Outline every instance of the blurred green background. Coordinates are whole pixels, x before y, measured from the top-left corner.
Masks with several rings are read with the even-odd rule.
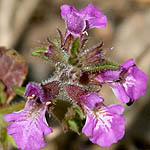
[[[134,58],[136,63],[139,67],[142,70],[150,77],[150,0],[0,0],[0,46],[4,46],[8,48],[12,48],[18,51],[26,60],[29,66],[29,73],[27,79],[24,84],[25,85],[30,81],[35,81],[39,82],[48,78],[52,72],[53,68],[51,64],[40,59],[31,56],[32,49],[36,46],[40,46],[40,42],[44,41],[47,37],[54,38],[58,36],[56,29],[58,28],[65,33],[65,25],[64,20],[61,19],[60,10],[60,5],[65,4],[73,5],[78,9],[84,8],[91,2],[101,9],[103,13],[107,16],[108,20],[106,28],[102,29],[93,29],[89,31],[90,39],[87,46],[91,46],[102,40],[105,42],[104,49],[113,49],[106,55],[119,63],[124,63],[127,59]],[[54,129],[54,132],[46,137],[48,144],[43,150],[150,150],[150,96],[149,92],[150,88],[150,79],[148,81],[148,86],[146,94],[129,107],[125,106],[126,108],[125,114],[126,120],[126,135],[122,140],[108,148],[102,148],[90,142],[87,137],[83,135],[79,136],[71,131],[64,134],[58,121],[52,116],[50,122]],[[119,103],[119,102],[112,93],[111,89],[106,86],[101,93],[105,97],[106,104]],[[14,150],[16,149],[10,146],[10,150]]]

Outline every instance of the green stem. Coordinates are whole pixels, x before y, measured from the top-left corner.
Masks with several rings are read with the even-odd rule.
[[[83,70],[86,71],[96,71],[107,70],[111,69],[109,70],[118,70],[118,66],[117,65],[107,64],[102,64],[95,66],[91,66],[83,67]]]

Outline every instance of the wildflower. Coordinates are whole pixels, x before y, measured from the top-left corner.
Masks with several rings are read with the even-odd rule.
[[[95,79],[98,81],[102,83],[106,83],[111,86],[112,89],[117,98],[123,103],[127,103],[132,102],[145,94],[147,83],[148,78],[146,74],[143,72],[134,64],[133,59],[131,59],[127,61],[116,71],[110,71],[112,70],[101,72]]]
[[[11,124],[9,124],[7,128],[8,130],[8,134],[10,134],[14,138],[17,145],[17,146],[23,150],[40,150],[40,148],[44,147],[46,143],[45,143],[43,135],[48,134],[52,132],[52,130],[48,125],[46,121],[45,114],[47,106],[46,105],[43,101],[41,101],[42,96],[43,92],[41,88],[37,85],[32,83],[29,83],[26,89],[25,96],[27,96],[28,99],[25,106],[24,110],[18,111],[19,112],[14,112],[10,114],[5,115],[5,117],[4,117],[7,122],[11,122]]]
[[[75,38],[77,37],[81,37],[85,31],[89,29],[94,27],[99,28],[104,28],[106,26],[107,20],[106,16],[104,16],[100,9],[95,7],[91,2],[87,7],[82,9],[78,11],[74,6],[65,5],[61,6],[61,14],[62,18],[66,21],[67,30],[66,33],[66,37],[70,34],[72,34]]]
[[[124,110],[124,108],[120,105],[111,105],[107,106],[103,104],[104,99],[95,93],[91,93],[91,94],[84,96],[82,96],[82,101],[85,107],[85,108],[87,115],[86,121],[82,131],[85,135],[90,137],[89,140],[103,147],[109,146],[114,143],[115,143],[119,140],[124,136],[125,128],[125,120],[122,114]]]

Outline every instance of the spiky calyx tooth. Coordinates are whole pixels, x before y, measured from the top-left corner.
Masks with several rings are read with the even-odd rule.
[[[81,104],[81,96],[84,95],[85,95],[89,92],[87,90],[81,87],[74,85],[69,84],[65,84],[65,86],[64,86],[67,93],[69,97],[75,101],[76,101],[77,104]]]
[[[41,88],[42,87],[45,92],[46,90],[46,93],[50,93],[49,94],[51,98],[51,99],[55,99],[58,95],[60,90],[60,82],[58,81],[53,81],[43,84],[41,84]]]
[[[68,52],[68,50],[69,52],[72,46],[73,40],[74,40],[72,35],[70,34],[69,34],[66,39],[65,39],[63,44],[62,47],[64,50]]]
[[[65,63],[67,62],[67,58],[66,53],[62,49],[60,45],[58,40],[56,39],[53,40],[55,41],[51,41],[48,37],[46,42],[42,42],[40,47],[34,48],[33,52],[32,53],[33,56],[38,56],[45,60],[50,61],[55,64],[55,63],[60,62]]]
[[[85,44],[88,42],[88,38],[84,38],[82,39],[81,40],[79,50],[80,48],[80,50],[84,48]]]
[[[57,28],[57,31],[59,35],[60,43],[61,48],[63,48],[64,42],[64,37],[61,31],[59,31],[61,30]]]
[[[83,55],[81,55],[80,59],[81,63],[85,66],[92,65],[94,65],[100,62],[100,61],[103,57],[102,50],[103,52],[102,45],[103,47],[103,43],[102,41],[99,45],[98,43],[98,46],[95,46],[95,47],[88,50],[83,53]]]

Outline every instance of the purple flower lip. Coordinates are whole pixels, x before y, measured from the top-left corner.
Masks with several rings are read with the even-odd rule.
[[[87,114],[87,118],[84,126],[82,130],[83,133],[87,136],[89,136],[89,140],[103,147],[105,147],[109,146],[114,143],[115,143],[123,137],[125,132],[125,120],[122,114],[124,110],[124,107],[120,105],[114,105],[106,106],[101,102],[103,102],[103,98],[101,98],[98,94],[94,93],[92,93],[86,96],[82,96],[82,102],[85,107],[84,107]]]
[[[43,88],[39,85],[36,83],[29,83],[26,88],[26,91],[24,95],[27,99],[34,99],[38,100],[38,102],[44,103],[44,104],[49,101],[51,100],[51,96],[48,91],[43,90]]]
[[[134,63],[133,59],[131,59],[127,61],[121,66],[120,66],[119,70],[114,71],[110,70],[103,72],[102,72],[94,79],[101,83],[105,84],[105,83],[109,85],[112,89],[116,97],[123,103],[131,103],[145,94],[147,85],[148,76],[137,67]]]
[[[23,150],[39,150],[43,147],[45,146],[44,135],[48,134],[52,132],[52,130],[48,125],[45,117],[45,113],[47,108],[47,105],[51,102],[48,102],[44,99],[46,99],[44,95],[45,94],[40,86],[34,83],[29,83],[26,88],[25,97],[29,98],[28,99],[25,106],[24,110],[22,110],[18,112],[14,112],[10,114],[5,115],[4,117],[7,122],[11,122],[8,126],[7,128],[8,132],[9,135],[13,136],[18,148],[20,148]]]
[[[65,5],[61,6],[61,15],[64,20],[65,20],[67,28],[66,34],[66,38],[70,33],[74,36],[74,38],[78,37],[82,37],[82,36],[86,30],[87,31],[88,29],[96,27],[97,28],[104,28],[106,26],[107,20],[106,16],[104,16],[100,9],[95,7],[91,2],[87,7],[82,9],[78,11],[74,6]]]

